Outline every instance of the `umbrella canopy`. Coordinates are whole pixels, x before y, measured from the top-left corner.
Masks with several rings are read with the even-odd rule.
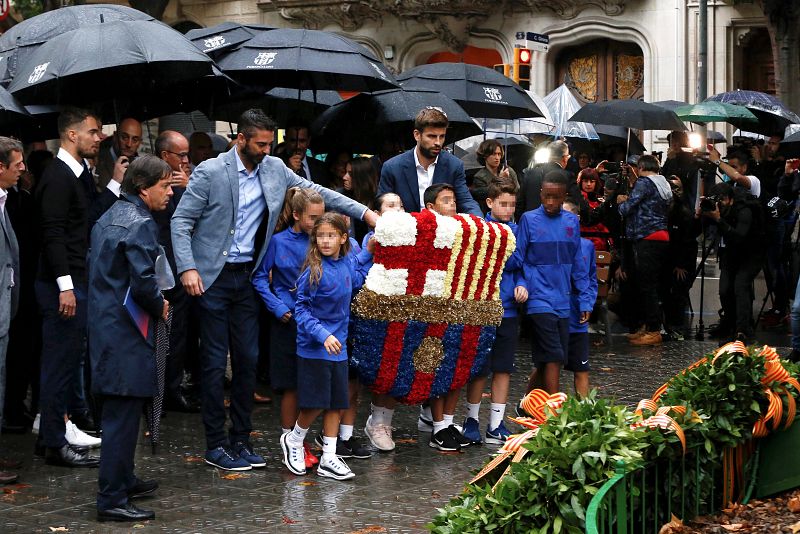
[[[531,98],[520,86],[502,74],[490,68],[462,63],[443,63],[420,65],[396,77],[404,88],[425,88],[435,90],[447,95],[458,103],[471,117],[479,117],[505,119],[540,117],[544,115]]]
[[[756,116],[745,107],[714,101],[706,101],[695,104],[683,106],[675,109],[674,111],[679,118],[686,121],[703,124],[711,122],[727,122],[739,127],[745,127],[756,124],[757,120]]]
[[[156,20],[145,13],[122,5],[104,4],[90,4],[65,7],[43,13],[14,25],[0,36],[0,82],[7,85],[15,75],[18,69],[38,46],[56,36],[83,26],[125,20]]]
[[[714,144],[720,144],[722,143],[727,144],[727,140],[724,134],[718,131],[712,130],[707,130],[707,143]]]
[[[243,111],[253,108],[260,108],[280,125],[285,125],[288,121],[293,120],[310,123],[330,107],[343,101],[342,97],[337,91],[327,90],[314,91],[283,88],[274,88],[260,95],[252,92],[233,97],[221,106],[216,106],[212,113],[211,118],[230,122],[236,122]]]
[[[637,136],[631,132],[629,136],[629,130],[623,127],[597,124],[594,127],[599,139],[595,140],[588,140],[580,138],[568,138],[573,147],[573,153],[586,152],[592,154],[597,153],[597,146],[606,147],[614,145],[628,146],[628,154],[643,154],[646,150]]]
[[[662,101],[651,102],[655,105],[673,111],[680,107],[688,105],[688,103],[686,102],[674,100],[664,100]]]
[[[534,102],[538,109],[542,112],[543,116],[535,118],[506,119],[484,118],[476,119],[487,134],[518,135],[541,134],[548,134],[552,131],[554,122],[549,109],[543,98],[531,90],[526,90],[527,94]]]
[[[176,85],[191,83],[213,74],[213,61],[199,50],[180,33],[158,21],[119,21],[85,26],[57,36],[38,47],[21,68],[8,90],[24,103],[89,105],[96,102],[115,101],[157,102],[180,97],[174,94]]]
[[[478,126],[457,103],[445,95],[432,90],[399,88],[370,94],[361,94],[329,108],[311,125],[314,151],[321,152],[337,147],[349,147],[356,151],[375,153],[380,151],[384,141],[399,141],[408,147],[413,143],[412,133],[414,119],[420,110],[430,106],[440,108],[447,115],[449,123],[447,142],[453,142],[468,136],[480,134],[481,130]]]
[[[285,87],[318,90],[322,89],[367,92],[394,88],[398,85],[389,70],[368,50],[356,42],[334,33],[314,30],[296,29],[277,29],[259,33],[236,49],[219,57],[218,64],[222,71],[244,85],[266,89]]]
[[[600,139],[593,125],[586,122],[571,121],[570,118],[581,109],[581,105],[567,86],[564,83],[545,97],[545,101],[554,120],[554,128],[551,134],[557,137],[563,136],[567,137],[585,139]]]
[[[231,50],[254,37],[257,33],[274,29],[268,26],[257,24],[242,24],[231,22],[225,22],[211,27],[194,29],[187,32],[185,36],[203,52],[212,57],[216,57]]]
[[[768,94],[756,91],[738,90],[721,93],[710,97],[706,101],[715,101],[745,107],[751,111],[758,119],[757,124],[749,125],[745,129],[753,132],[768,135],[783,131],[790,124],[800,123],[800,117],[789,109],[777,98]]]
[[[666,130],[679,131],[686,130],[686,127],[673,111],[635,99],[626,99],[622,100],[613,100],[604,102],[587,104],[568,120],[618,126],[641,130]]]

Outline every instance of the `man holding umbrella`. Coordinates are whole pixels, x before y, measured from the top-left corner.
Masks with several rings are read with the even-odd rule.
[[[407,211],[419,212],[425,205],[423,198],[424,192],[430,185],[437,183],[446,183],[453,186],[456,194],[457,209],[458,213],[469,213],[478,217],[484,215],[467,188],[463,163],[457,158],[442,150],[444,144],[449,122],[443,110],[428,106],[416,115],[413,132],[416,143],[415,147],[386,161],[383,165],[377,195],[389,192],[396,193],[401,199]]]
[[[155,270],[156,259],[163,251],[158,242],[158,228],[150,213],[165,210],[172,195],[171,181],[172,171],[166,163],[150,154],[138,158],[129,165],[123,180],[120,199],[99,219],[92,232],[89,265],[89,349],[92,368],[92,390],[103,398],[104,447],[101,453],[98,481],[97,514],[99,521],[138,521],[155,518],[154,512],[138,509],[129,499],[149,494],[157,489],[157,482],[139,480],[134,474],[134,456],[144,402],[156,393],[157,383],[155,356],[155,327],[160,316],[166,320],[169,304],[161,294]]]

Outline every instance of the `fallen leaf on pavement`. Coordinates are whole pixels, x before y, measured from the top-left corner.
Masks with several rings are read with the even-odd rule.
[[[226,473],[228,474],[224,474],[220,475],[220,478],[227,480],[235,480],[243,478],[249,478],[249,475],[240,473]]]
[[[742,523],[733,523],[735,524],[721,525],[723,529],[733,532],[741,530],[744,526]]]
[[[402,438],[404,439],[399,439],[395,440],[396,445],[397,444],[410,444],[417,443],[417,440],[412,438]]]
[[[69,529],[66,527],[61,526],[57,527],[50,526],[49,528],[51,532],[69,532]]]
[[[316,486],[317,484],[317,482],[311,481],[304,481],[299,483],[300,486]]]
[[[8,487],[4,487],[6,488],[3,488],[3,493],[6,494],[16,494],[20,492],[16,490]]]
[[[137,523],[138,524],[134,524],[132,528],[137,529],[145,528],[145,526],[146,525]]]
[[[670,522],[662,526],[660,530],[659,529],[659,534],[677,534],[683,531],[683,524],[682,520],[678,518],[673,514]]]
[[[800,533],[800,521],[790,526],[792,534],[797,534],[799,531]]]
[[[359,534],[380,533],[385,533],[387,532],[386,528],[378,526],[369,526],[362,529],[351,531],[350,534]]]
[[[194,455],[189,455],[191,456],[186,456],[184,457],[184,461],[191,463],[199,462],[203,462],[204,458]]]
[[[298,521],[292,519],[287,516],[283,516],[282,519],[283,524],[294,524],[298,523]]]
[[[792,513],[796,513],[800,512],[800,497],[797,496],[790,498],[787,504],[788,508]]]
[[[600,370],[606,372],[608,372],[612,371],[612,368],[608,367],[600,367]]]

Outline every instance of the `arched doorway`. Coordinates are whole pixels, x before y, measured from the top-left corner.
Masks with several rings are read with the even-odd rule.
[[[583,102],[592,102],[616,99],[644,98],[644,60],[642,50],[635,43],[616,41],[609,39],[596,39],[581,44],[563,49],[558,55],[555,63],[556,69],[556,85],[564,83],[570,88],[578,99]]]
[[[775,67],[771,41],[766,27],[752,28],[741,41],[742,52],[741,57],[743,64],[740,70],[741,78],[738,88],[758,91],[774,95],[776,94],[775,77]]]
[[[455,53],[447,51],[437,52],[430,55],[424,63],[455,62],[461,62],[465,63],[485,66],[490,68],[497,64],[504,63],[501,55],[496,49],[483,48],[467,45],[462,53]]]

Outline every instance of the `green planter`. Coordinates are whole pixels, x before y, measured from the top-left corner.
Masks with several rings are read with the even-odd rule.
[[[771,433],[768,437],[762,439],[760,445],[757,478],[754,493],[754,498],[761,498],[794,488],[800,487],[800,463],[797,459],[797,454],[800,449],[800,421],[796,421],[788,430]]]

